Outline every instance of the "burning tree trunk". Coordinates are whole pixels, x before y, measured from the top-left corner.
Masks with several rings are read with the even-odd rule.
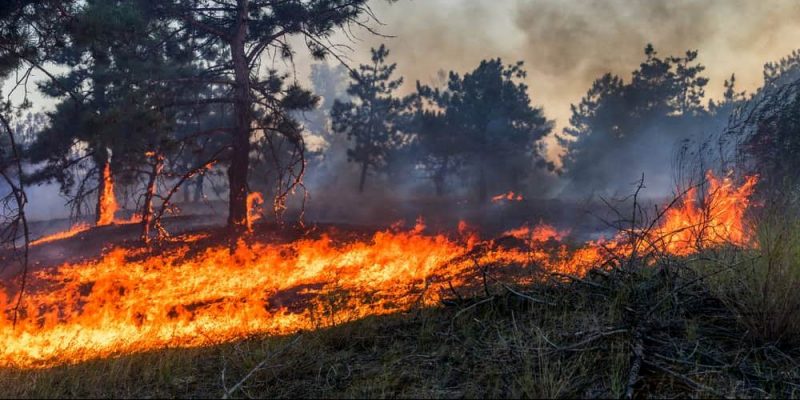
[[[141,240],[146,244],[149,244],[150,240],[150,234],[152,226],[153,212],[152,202],[155,195],[157,179],[163,169],[164,161],[163,155],[159,153],[153,153],[154,160],[149,177],[142,210],[142,218],[141,222],[142,226]]]
[[[249,70],[245,50],[245,42],[247,30],[248,8],[249,0],[238,0],[238,19],[234,36],[230,42],[230,46],[235,76],[235,95],[234,110],[236,122],[232,134],[232,148],[230,165],[228,169],[229,187],[229,208],[228,225],[235,237],[247,231],[248,221],[248,210],[247,206],[248,188],[247,182],[250,151],[250,127],[252,118],[251,113],[250,82]]]
[[[99,171],[98,196],[96,210],[96,226],[108,225],[114,222],[114,217],[118,207],[115,196],[113,178],[111,171],[109,158],[106,156]]]

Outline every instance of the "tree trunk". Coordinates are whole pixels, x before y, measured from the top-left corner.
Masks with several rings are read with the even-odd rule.
[[[367,162],[363,162],[360,176],[359,189],[359,193],[363,193],[367,174],[368,164]]]
[[[97,151],[98,155],[94,158],[98,171],[98,187],[97,200],[95,214],[95,226],[101,226],[111,224],[113,221],[117,206],[114,192],[113,181],[113,177],[110,170],[110,158],[107,151],[103,149]]]
[[[190,202],[191,198],[190,198],[191,193],[188,185],[182,187],[183,197],[183,203],[187,204]]]
[[[229,207],[228,226],[232,234],[232,240],[234,241],[247,230],[247,198],[248,194],[247,183],[249,164],[251,112],[249,70],[245,54],[245,43],[247,31],[248,6],[249,0],[238,0],[238,21],[235,33],[230,43],[231,53],[235,76],[234,110],[235,118],[235,125],[232,135],[232,148],[230,165],[228,169],[229,187]]]
[[[155,156],[155,161],[152,167],[148,182],[143,205],[142,212],[141,227],[142,225],[141,239],[145,244],[149,244],[152,221],[152,217],[153,211],[152,202],[155,194],[157,179],[161,172],[163,167],[163,157],[157,152]]]
[[[99,226],[113,223],[113,215],[116,207],[113,189],[113,179],[110,172],[110,156],[108,148],[102,139],[103,135],[100,135],[100,140],[92,143],[96,153],[93,158],[98,169],[98,191],[95,217],[95,224]],[[91,53],[94,64],[91,70],[91,76],[93,83],[93,92],[94,98],[91,104],[99,116],[103,117],[108,107],[106,93],[108,84],[107,78],[104,74],[109,67],[109,61],[107,56],[97,48],[92,48]]]
[[[102,164],[98,164],[98,170],[97,174],[98,184],[98,190],[96,206],[95,215],[95,225],[99,225],[101,222],[102,207],[103,199],[103,195],[105,192],[105,183],[104,176],[105,160]]]
[[[200,172],[195,179],[194,197],[193,202],[197,203],[201,201],[204,197],[204,173]]]

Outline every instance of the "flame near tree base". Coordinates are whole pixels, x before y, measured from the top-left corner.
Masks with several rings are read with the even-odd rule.
[[[512,266],[579,275],[609,259],[609,252],[626,255],[633,251],[625,235],[572,248],[560,242],[564,234],[546,225],[515,230],[508,233],[525,241],[528,248],[507,248],[482,244],[465,224],[460,224],[458,235],[426,235],[421,221],[412,231],[389,230],[375,233],[370,239],[338,244],[328,235],[281,244],[260,243],[239,246],[232,254],[226,246],[209,248],[199,253],[189,253],[193,236],[182,237],[185,242],[179,249],[155,255],[139,250],[114,248],[97,261],[64,265],[32,274],[30,287],[37,288],[23,297],[16,326],[11,325],[15,300],[0,292],[0,306],[5,312],[0,320],[0,365],[31,368],[174,346],[199,346],[223,342],[261,333],[284,333],[327,326],[359,318],[406,310],[415,305],[435,305],[442,290],[467,284],[476,271],[475,263]],[[748,237],[743,220],[756,179],[748,178],[742,186],[709,175],[709,190],[702,200],[692,190],[674,207],[665,212],[661,221],[646,233],[648,245],[678,256],[694,253],[698,248],[725,244],[748,245]]]

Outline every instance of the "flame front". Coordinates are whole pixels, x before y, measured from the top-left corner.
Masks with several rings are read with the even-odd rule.
[[[704,198],[698,199],[697,187],[693,187],[687,191],[681,206],[666,210],[663,224],[655,231],[652,240],[665,247],[665,252],[678,255],[687,255],[699,248],[728,243],[740,246],[749,245],[750,239],[744,221],[744,215],[758,179],[753,176],[747,177],[742,185],[737,187],[729,177],[718,179],[710,171],[707,175],[708,191]]]
[[[79,223],[72,226],[69,230],[65,231],[58,232],[38,238],[38,239],[31,241],[32,246],[64,239],[70,238],[90,229],[91,227],[87,224],[83,223]]]
[[[623,236],[573,247],[560,242],[567,233],[546,225],[507,232],[529,244],[528,248],[487,247],[476,252],[479,242],[473,230],[461,222],[456,237],[425,234],[424,221],[419,220],[413,229],[405,232],[392,230],[378,232],[368,238],[342,243],[328,235],[286,243],[240,245],[232,254],[226,246],[212,247],[198,254],[190,252],[190,236],[179,249],[153,256],[143,250],[111,249],[101,259],[91,262],[64,265],[32,274],[30,287],[35,288],[23,297],[16,326],[11,323],[16,298],[0,291],[0,307],[6,311],[0,318],[0,365],[33,368],[172,346],[197,346],[218,343],[261,333],[284,333],[327,326],[367,316],[391,313],[437,302],[440,289],[463,286],[475,273],[475,263],[543,268],[548,271],[581,275],[605,260],[608,250],[630,255],[630,245]],[[701,247],[728,243],[747,245],[748,238],[742,221],[756,178],[750,178],[738,188],[728,179],[717,179],[709,174],[710,190],[703,200],[692,191],[675,208],[666,212],[659,226],[645,234],[667,252],[679,255],[689,254]]]

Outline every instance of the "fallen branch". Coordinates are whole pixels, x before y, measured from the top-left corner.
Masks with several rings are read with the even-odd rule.
[[[625,399],[632,399],[635,385],[639,380],[639,376],[642,363],[644,359],[643,341],[640,332],[634,332],[633,354],[633,358],[629,372],[625,395]]]

